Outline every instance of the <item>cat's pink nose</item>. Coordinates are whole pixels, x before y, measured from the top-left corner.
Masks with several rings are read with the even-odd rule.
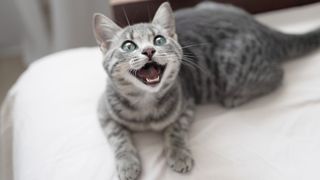
[[[154,48],[150,47],[143,49],[142,54],[145,55],[151,60],[152,57],[156,51]]]

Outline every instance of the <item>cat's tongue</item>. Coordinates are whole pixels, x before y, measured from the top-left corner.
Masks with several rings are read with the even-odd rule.
[[[150,66],[146,68],[143,68],[137,71],[137,75],[139,78],[148,79],[150,80],[158,78],[160,73],[160,69],[154,66]]]

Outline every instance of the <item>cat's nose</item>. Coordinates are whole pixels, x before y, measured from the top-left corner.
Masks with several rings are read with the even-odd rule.
[[[150,47],[143,49],[142,54],[146,56],[147,56],[150,60],[156,51],[154,48]]]

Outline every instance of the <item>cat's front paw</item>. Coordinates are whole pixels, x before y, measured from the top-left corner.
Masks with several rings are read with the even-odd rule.
[[[167,162],[170,167],[171,168],[175,171],[181,173],[187,173],[191,171],[194,165],[194,161],[192,156],[189,150],[177,148],[178,149],[173,149],[168,151],[167,154]]]
[[[134,156],[128,156],[117,160],[117,168],[119,179],[120,180],[136,180],[140,174],[141,172],[141,165],[139,159]]]

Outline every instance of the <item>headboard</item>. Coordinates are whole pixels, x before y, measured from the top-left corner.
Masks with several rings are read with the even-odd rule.
[[[113,8],[114,8],[115,20],[119,25],[124,26],[128,25],[125,15],[125,13],[128,17],[129,21],[131,24],[139,22],[146,22],[151,20],[155,12],[161,3],[167,0],[144,0],[146,1],[141,1],[130,3],[114,5]],[[319,2],[319,0],[280,0],[276,1],[266,0],[215,0],[215,2],[220,2],[229,3],[241,7],[245,9],[249,12],[254,14],[291,7],[304,5],[312,3]],[[174,10],[180,8],[193,6],[200,2],[204,0],[169,0],[171,5]]]

